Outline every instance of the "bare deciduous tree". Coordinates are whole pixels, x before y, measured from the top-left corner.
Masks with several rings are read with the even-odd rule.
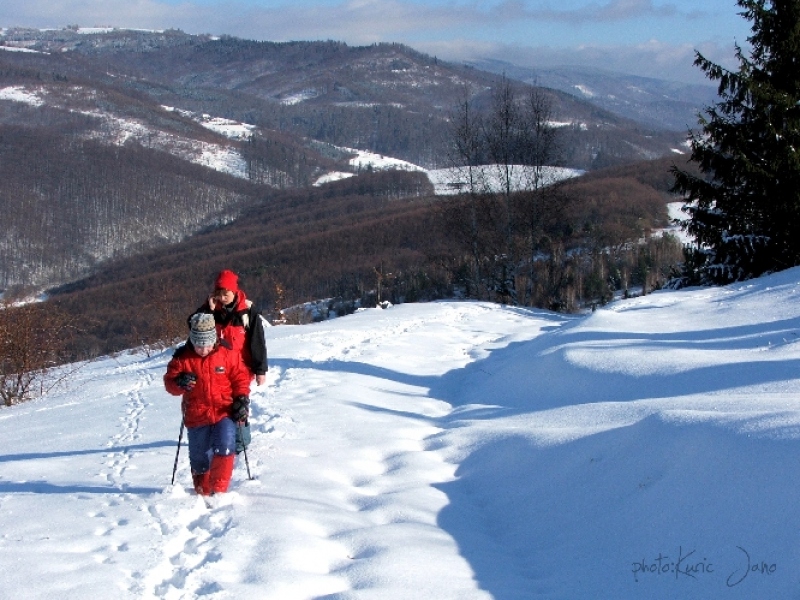
[[[509,79],[503,77],[492,93],[490,106],[485,114],[477,110],[475,96],[467,87],[454,113],[450,157],[456,176],[454,184],[462,194],[443,203],[443,214],[449,230],[469,248],[475,280],[484,287],[489,298],[516,304],[529,302],[533,292],[534,266],[542,241],[551,238],[544,235],[565,196],[547,190],[545,167],[555,164],[557,157],[557,132],[552,123],[550,98],[539,88],[530,88],[523,98]],[[521,298],[517,287],[520,277],[526,281]]]
[[[69,318],[55,306],[32,304],[13,306],[7,303],[0,303],[0,399],[6,407],[43,395],[64,380],[65,373],[57,373],[53,370],[62,360],[74,330]]]

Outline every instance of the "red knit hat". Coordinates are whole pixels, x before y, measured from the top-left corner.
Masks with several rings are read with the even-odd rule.
[[[222,289],[234,292],[238,291],[238,277],[232,270],[223,270],[218,274],[215,284],[215,289]]]

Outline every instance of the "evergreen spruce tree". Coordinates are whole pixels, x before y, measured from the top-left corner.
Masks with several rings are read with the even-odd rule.
[[[695,236],[699,247],[687,256],[686,274],[693,283],[724,283],[745,279],[800,264],[800,0],[737,0],[742,16],[752,22],[751,51],[748,59],[740,46],[736,44],[737,71],[726,70],[697,53],[695,62],[712,81],[717,81],[720,100],[700,117],[701,133],[690,133],[691,161],[696,163],[702,173],[697,176],[674,167],[675,191],[686,194],[687,231]]]

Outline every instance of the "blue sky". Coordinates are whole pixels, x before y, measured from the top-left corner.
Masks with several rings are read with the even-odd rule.
[[[190,33],[227,34],[250,39],[278,41],[331,39],[359,45],[381,42],[399,42],[450,61],[493,58],[531,67],[549,67],[568,64],[601,67],[621,72],[681,81],[704,82],[701,72],[692,65],[695,49],[724,66],[733,66],[734,43],[745,44],[750,24],[738,14],[741,10],[734,0],[519,0],[500,1],[328,0],[279,1],[257,0],[4,0],[0,5],[0,26],[61,27],[69,24],[157,29],[178,28]]]

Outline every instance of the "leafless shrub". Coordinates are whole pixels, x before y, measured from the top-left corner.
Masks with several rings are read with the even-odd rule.
[[[169,289],[163,282],[159,282],[158,288],[151,293],[144,293],[142,303],[143,314],[148,316],[141,324],[141,332],[136,323],[132,324],[131,340],[133,345],[140,345],[148,357],[169,347],[183,339],[188,335],[188,329],[187,318],[191,309],[177,297],[169,293]]]
[[[6,407],[41,396],[63,381],[69,372],[53,369],[63,361],[67,346],[74,333],[74,327],[69,318],[55,306],[40,304],[28,304],[17,307],[5,302],[0,304],[0,399]]]

